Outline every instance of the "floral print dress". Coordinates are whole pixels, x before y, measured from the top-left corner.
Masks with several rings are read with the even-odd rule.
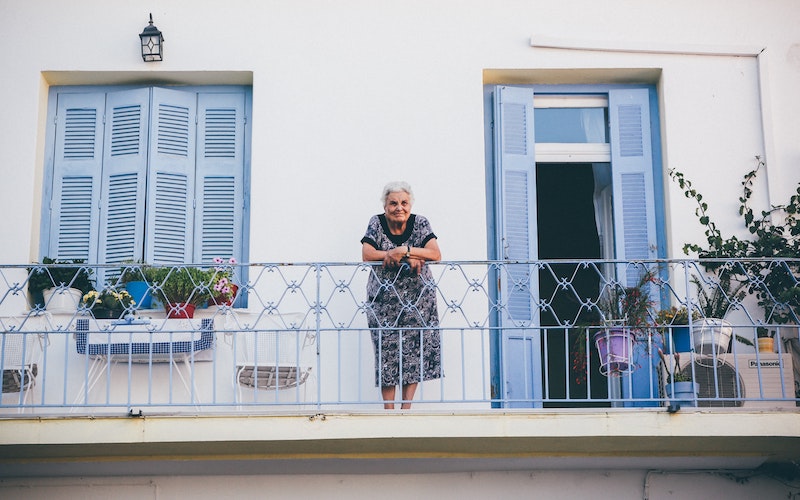
[[[406,264],[399,269],[387,269],[378,265],[372,266],[367,286],[367,305],[366,310],[375,353],[376,386],[390,386],[411,384],[426,380],[436,379],[442,376],[441,361],[441,344],[435,286],[430,269],[426,264],[418,275],[412,273]],[[436,237],[426,217],[413,214],[409,216],[406,231],[401,235],[391,235],[385,215],[372,216],[361,242],[371,244],[375,249],[387,251],[400,246],[424,247],[429,240]]]

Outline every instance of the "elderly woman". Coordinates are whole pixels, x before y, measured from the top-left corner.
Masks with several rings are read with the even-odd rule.
[[[394,182],[385,185],[382,196],[384,213],[372,216],[362,241],[362,257],[364,261],[382,261],[382,267],[374,267],[367,285],[368,307],[368,321],[375,351],[376,385],[380,386],[385,409],[394,409],[396,386],[402,385],[402,409],[410,408],[418,382],[441,377],[441,347],[435,285],[426,261],[438,261],[441,257],[436,237],[426,217],[411,213],[414,197],[410,186],[404,182]]]

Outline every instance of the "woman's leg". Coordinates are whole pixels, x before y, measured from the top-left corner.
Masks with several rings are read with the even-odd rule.
[[[383,400],[385,401],[384,406],[385,409],[394,409],[395,405],[394,401],[395,399],[395,386],[381,386],[381,392]]]
[[[415,392],[417,387],[417,383],[412,384],[407,384],[403,385],[402,392],[402,398],[404,401],[401,406],[401,409],[411,409],[411,401],[413,400]]]

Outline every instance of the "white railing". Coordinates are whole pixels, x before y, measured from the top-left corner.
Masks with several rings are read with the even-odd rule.
[[[0,265],[0,365],[3,375],[1,414],[19,416],[145,412],[250,412],[380,409],[383,403],[375,381],[375,353],[367,316],[372,309],[365,288],[377,265],[362,263],[296,263],[292,264],[238,264],[165,267],[75,265],[64,275],[57,265]],[[431,264],[438,309],[438,324],[424,325],[440,332],[442,376],[419,384],[413,408],[446,409],[617,407],[658,407],[668,411],[696,407],[759,407],[776,410],[797,408],[799,260],[719,261],[665,260],[649,262],[596,261],[446,262]],[[132,277],[141,278],[155,301],[147,305],[140,297],[109,314],[65,290],[80,284],[82,274],[99,293],[126,290]],[[183,272],[198,306],[193,318],[166,318],[176,287],[168,281],[181,279]],[[231,306],[224,304],[225,297],[199,301],[198,295],[213,295],[222,276],[237,285]],[[667,384],[673,373],[692,377],[696,386],[685,396]],[[716,322],[702,309],[716,293],[724,318]],[[685,306],[694,320],[685,325],[662,311]],[[34,289],[45,283],[57,289],[39,299]],[[757,348],[760,333],[772,339],[771,347]],[[395,294],[394,279],[383,281],[384,292]],[[412,297],[402,307],[410,311],[416,306]],[[638,298],[642,309],[625,308]],[[199,269],[199,275],[184,271],[191,266]],[[607,305],[617,304],[618,319]]]

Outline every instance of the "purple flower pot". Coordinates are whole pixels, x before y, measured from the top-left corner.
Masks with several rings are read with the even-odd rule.
[[[631,360],[632,342],[632,337],[628,330],[621,328],[608,328],[600,331],[594,334],[593,339],[597,347],[600,358],[600,370],[603,375],[610,376],[617,376],[632,370]]]

